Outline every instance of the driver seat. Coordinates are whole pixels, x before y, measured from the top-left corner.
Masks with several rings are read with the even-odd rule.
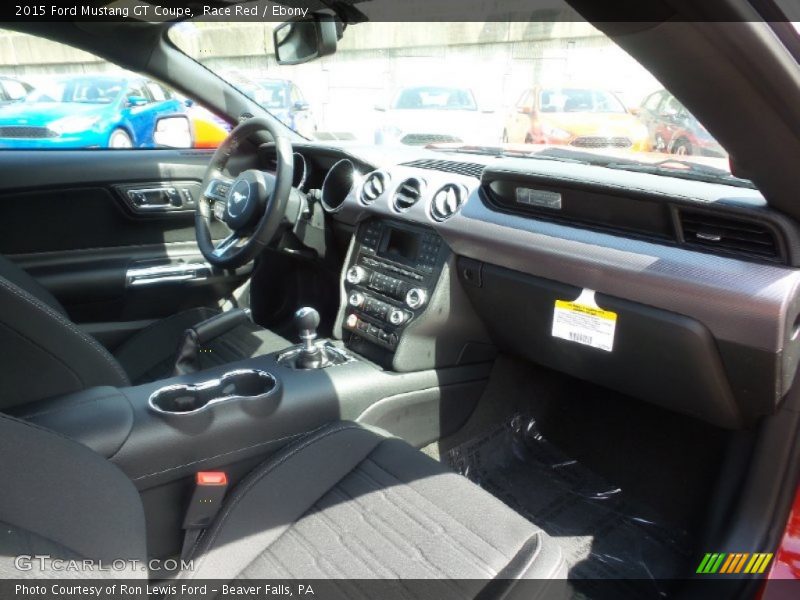
[[[69,318],[65,310],[54,296],[26,272],[5,258],[0,257],[0,356],[4,356],[0,369],[3,392],[0,396],[0,411],[29,402],[98,386],[122,387],[167,377],[173,374],[178,350],[186,331],[215,316],[219,312],[206,308],[195,308],[160,320],[134,335],[111,354],[97,340],[80,330]],[[204,345],[201,368],[206,368],[281,350],[291,346],[290,341],[247,320],[241,320]]]

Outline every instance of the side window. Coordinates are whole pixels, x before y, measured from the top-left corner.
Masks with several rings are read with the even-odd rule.
[[[290,97],[292,106],[298,103],[303,103],[304,99],[299,89],[296,85],[292,84],[291,87],[291,93]]]
[[[190,144],[195,147],[214,148],[227,136],[230,126],[210,111],[188,101],[172,102],[165,107],[161,102],[178,98],[168,88],[158,83],[133,74],[84,51],[40,37],[0,28],[0,73],[36,73],[36,76],[6,75],[0,80],[0,152],[6,149],[46,150],[90,148],[108,152],[115,148],[159,148],[171,145],[163,140],[180,140],[181,145]],[[120,110],[130,106],[130,97],[136,97],[136,110]]]
[[[670,96],[663,104],[661,110],[661,114],[665,116],[676,116],[682,113],[684,110],[682,106],[675,97]]]
[[[162,102],[168,99],[170,95],[161,85],[155,82],[149,81],[151,82],[147,82],[146,86],[151,96],[153,101],[158,102]]]
[[[139,83],[132,83],[128,85],[126,93],[126,97],[129,98],[133,97],[138,98],[143,98],[148,102],[152,101],[150,95],[147,91],[145,86]]]
[[[521,110],[523,109],[529,111],[533,109],[533,93],[530,89],[522,93],[522,94],[517,102],[516,107]]]
[[[3,83],[8,100],[14,101],[22,99],[27,95],[28,89],[21,82],[11,79],[5,79]]]
[[[658,107],[661,101],[663,94],[660,92],[656,92],[648,97],[643,104],[644,108],[653,113],[658,113]]]

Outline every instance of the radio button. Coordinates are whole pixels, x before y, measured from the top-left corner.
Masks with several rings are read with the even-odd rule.
[[[409,308],[416,310],[424,306],[427,300],[427,292],[420,288],[412,288],[406,293],[405,301]]]
[[[346,279],[348,283],[355,285],[361,283],[367,279],[368,273],[365,269],[359,266],[354,266],[349,268],[346,274]]]
[[[359,320],[356,314],[349,314],[346,320],[346,324],[348,328],[354,329],[359,328]]]
[[[363,306],[365,299],[364,295],[358,292],[353,292],[349,297],[349,304],[352,306],[357,308]]]
[[[398,326],[404,323],[407,318],[407,314],[403,311],[399,309],[394,308],[390,310],[388,317],[389,322],[393,325]]]

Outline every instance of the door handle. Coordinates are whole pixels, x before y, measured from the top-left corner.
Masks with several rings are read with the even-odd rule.
[[[126,270],[126,286],[134,287],[184,281],[204,279],[211,275],[212,269],[210,263],[198,263],[171,264],[146,267],[136,267]]]
[[[144,211],[159,210],[169,210],[182,209],[187,202],[187,198],[175,187],[163,187],[132,189],[127,189],[127,195],[132,204],[137,208]],[[193,200],[189,194],[188,201]],[[182,190],[186,192],[188,196],[188,190]]]
[[[115,186],[127,204],[135,213],[155,213],[193,211],[196,207],[196,200],[199,184],[184,182],[157,183],[133,185]]]

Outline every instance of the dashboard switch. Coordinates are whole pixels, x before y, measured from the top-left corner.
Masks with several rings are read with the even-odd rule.
[[[364,304],[365,300],[365,296],[358,292],[352,292],[349,297],[349,304],[356,308],[360,307]]]
[[[389,322],[393,325],[397,326],[400,325],[406,321],[407,316],[405,312],[399,309],[393,308],[389,314]]]
[[[346,326],[352,329],[356,329],[359,323],[359,320],[356,314],[350,314],[346,320]]]
[[[424,306],[427,300],[427,292],[420,288],[412,288],[407,292],[405,300],[408,307],[415,310]]]
[[[367,276],[367,271],[359,266],[354,266],[349,268],[346,274],[346,279],[348,283],[355,285],[361,283],[366,280]]]

